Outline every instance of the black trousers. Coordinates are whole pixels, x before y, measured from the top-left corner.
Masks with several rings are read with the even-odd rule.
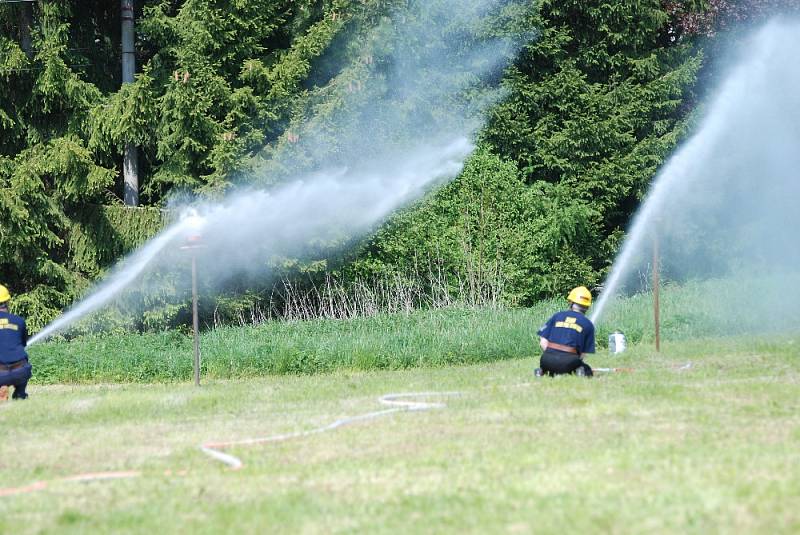
[[[23,366],[10,370],[0,369],[0,386],[15,386],[14,392],[12,397],[16,399],[23,399],[27,398],[26,388],[28,381],[32,375],[32,367],[26,358]]]
[[[544,351],[540,359],[540,367],[544,374],[551,376],[565,374],[574,374],[580,368],[585,376],[592,376],[593,374],[591,367],[575,354],[556,350],[549,349]]]

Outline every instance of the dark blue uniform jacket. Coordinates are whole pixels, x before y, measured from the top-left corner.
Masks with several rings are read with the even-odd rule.
[[[7,364],[19,361],[28,357],[24,347],[27,345],[28,335],[26,325],[24,320],[20,317],[6,312],[0,311],[0,363]]]
[[[595,328],[591,321],[582,314],[571,310],[555,313],[538,332],[539,336],[543,337],[551,342],[576,348],[578,354],[595,353]]]

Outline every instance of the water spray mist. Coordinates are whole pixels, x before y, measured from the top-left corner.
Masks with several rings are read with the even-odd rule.
[[[799,249],[796,243],[796,229],[800,227],[800,213],[795,206],[800,194],[800,180],[796,179],[800,163],[800,65],[800,21],[773,21],[753,34],[710,103],[696,133],[684,143],[657,174],[651,190],[637,212],[590,318],[601,321],[615,295],[653,289],[641,286],[642,274],[654,270],[654,282],[660,274],[668,280],[683,282],[720,280],[714,291],[697,297],[688,308],[669,312],[683,317],[688,329],[696,322],[718,325],[719,332],[727,332],[726,325],[739,332],[751,325],[755,330],[796,328],[798,317],[784,314],[765,322],[758,320],[800,299]],[[649,254],[657,242],[659,251]]]
[[[220,201],[194,205],[195,213],[174,224],[126,260],[79,303],[32,339],[33,344],[63,329],[109,302],[122,300],[126,288],[141,283],[145,268],[166,272],[181,262],[171,255],[181,238],[201,224],[203,249],[193,252],[193,262],[203,265],[203,284],[212,290],[239,278],[250,281],[266,278],[270,257],[300,257],[307,243],[333,243],[374,231],[394,210],[409,203],[458,174],[474,147],[472,140],[483,124],[486,108],[503,96],[502,89],[479,83],[505,67],[523,38],[482,37],[476,23],[496,9],[506,8],[516,0],[435,0],[409,4],[399,16],[386,18],[371,35],[358,36],[367,53],[382,55],[356,69],[342,68],[341,80],[335,78],[314,97],[308,99],[305,119],[296,121],[281,140],[260,154],[261,165],[248,182],[273,184],[264,188],[253,186],[236,190]],[[338,102],[334,112],[326,98]],[[453,40],[454,31],[463,38]],[[352,77],[361,76],[354,86]]]

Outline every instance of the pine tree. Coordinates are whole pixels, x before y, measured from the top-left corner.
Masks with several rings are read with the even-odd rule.
[[[495,112],[485,138],[495,150],[516,162],[528,183],[546,191],[564,207],[573,206],[579,213],[591,209],[593,233],[587,239],[570,243],[570,251],[582,260],[583,268],[561,282],[562,289],[580,281],[588,267],[595,273],[588,280],[596,281],[611,258],[622,231],[656,171],[681,138],[693,96],[694,83],[704,55],[691,43],[671,43],[663,37],[670,26],[669,16],[657,0],[624,2],[548,0],[542,2],[540,14],[541,37],[526,50],[506,79],[511,95]]]
[[[164,220],[160,210],[176,192],[217,197],[239,182],[267,187],[298,172],[372,155],[358,128],[333,129],[363,124],[363,103],[383,98],[386,111],[371,118],[369,134],[401,145],[428,135],[451,118],[451,106],[467,106],[469,99],[433,105],[402,96],[389,74],[416,44],[404,41],[398,23],[449,25],[447,19],[436,19],[437,0],[263,0],[219,2],[208,0],[148,0],[137,3],[137,80],[120,88],[118,1],[38,1],[29,14],[13,4],[0,4],[0,274],[17,295],[16,306],[40,326],[73,300],[114,261],[157,230]],[[489,124],[480,134],[480,148],[459,179],[402,213],[342,258],[314,258],[322,266],[339,265],[343,277],[412,273],[427,263],[453,279],[470,280],[480,289],[494,277],[502,280],[510,300],[524,305],[578,283],[599,283],[622,237],[626,225],[656,171],[683,136],[698,100],[698,76],[714,76],[705,54],[722,41],[715,36],[738,18],[764,17],[768,6],[792,7],[786,0],[620,0],[543,0],[539,3],[510,1],[474,28],[449,28],[450,39],[474,39],[528,31],[533,37],[510,68],[496,78],[508,95],[491,110]],[[127,140],[140,146],[141,199],[148,208],[131,211],[121,206],[122,151]],[[434,87],[444,74],[432,65],[417,83]],[[476,81],[469,96],[479,95],[483,88]],[[430,117],[417,117],[420,109],[434,109]]]

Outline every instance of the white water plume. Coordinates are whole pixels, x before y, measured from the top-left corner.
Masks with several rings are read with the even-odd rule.
[[[121,264],[77,305],[34,337],[32,344],[64,329],[108,303],[123,299],[125,288],[135,288],[140,295],[149,292],[142,273],[186,269],[187,253],[179,251],[201,216],[202,220],[202,247],[192,249],[208,287],[217,288],[238,277],[251,280],[266,276],[271,257],[301,256],[309,243],[334,243],[367,233],[387,218],[391,212],[417,198],[436,185],[457,175],[474,147],[471,140],[483,121],[483,111],[502,94],[500,89],[480,82],[486,76],[495,76],[509,60],[518,41],[511,39],[483,38],[474,31],[480,18],[513,6],[517,0],[432,0],[409,4],[408,11],[379,23],[374,36],[363,38],[366,49],[360,54],[371,59],[341,71],[343,79],[332,79],[319,94],[309,99],[307,118],[291,128],[280,142],[264,151],[259,171],[242,182],[279,185],[266,188],[241,187],[219,202],[194,204],[198,216],[176,223]],[[335,92],[337,107],[329,102]]]
[[[696,133],[670,158],[656,177],[651,190],[636,215],[591,317],[599,321],[616,295],[648,288],[640,282],[648,279],[653,268],[651,261],[654,243],[658,242],[662,277],[668,281],[684,282],[714,279],[730,282],[730,294],[710,294],[705,298],[718,305],[711,321],[723,321],[724,316],[750,317],[757,326],[756,316],[796,305],[800,296],[797,283],[800,270],[800,249],[797,244],[800,213],[796,205],[800,196],[800,67],[800,21],[774,21],[752,34],[737,62],[713,98]],[[688,314],[692,311],[665,310],[668,322],[671,314]],[[778,328],[776,322],[765,316],[763,325]]]
[[[117,266],[107,279],[95,287],[91,294],[30,339],[28,344],[33,344],[68,326],[78,319],[90,314],[106,304],[119,294],[123,289],[136,280],[164,249],[174,243],[175,239],[186,232],[186,225],[182,222],[172,226],[138,250],[125,261]]]
[[[439,179],[453,177],[461,170],[464,161],[474,148],[465,136],[421,148],[397,161],[387,157],[380,159],[384,168],[341,169],[313,174],[270,191],[262,190],[240,192],[224,203],[198,207],[206,221],[202,239],[213,251],[213,255],[222,255],[225,261],[209,268],[213,277],[222,279],[233,270],[249,271],[254,251],[260,250],[287,253],[310,237],[327,240],[341,233],[349,234],[364,232],[395,208],[418,196],[431,184]]]

